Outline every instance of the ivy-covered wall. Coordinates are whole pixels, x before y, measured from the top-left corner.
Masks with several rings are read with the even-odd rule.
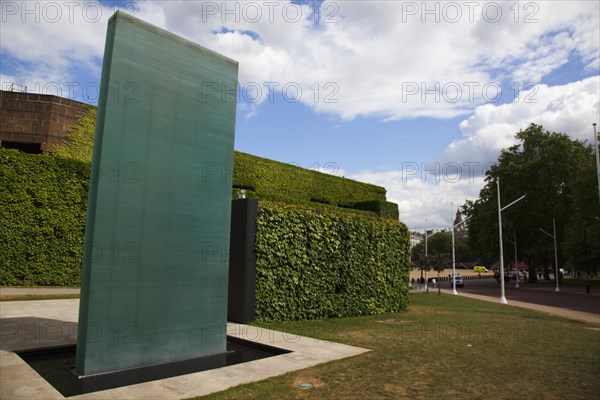
[[[397,204],[386,201],[386,190],[382,187],[308,169],[236,151],[234,155],[234,161],[233,184],[235,189],[244,188],[248,197],[298,204],[305,203],[319,204],[328,207],[340,207],[346,210],[361,210],[370,212],[382,217],[398,220],[398,208]]]
[[[242,153],[235,153],[234,185],[247,188],[249,196],[260,198],[255,249],[257,260],[257,319],[262,320],[294,320],[374,314],[399,311],[407,307],[409,233],[405,225],[398,221],[397,205],[385,201],[385,188],[320,173]],[[0,285],[38,285],[79,286],[82,262],[90,163],[60,156],[26,154],[0,148],[0,281]],[[87,131],[92,124],[88,121],[87,125],[78,124]]]
[[[44,285],[79,286],[83,249],[89,176],[89,163],[55,156],[25,154],[15,150],[0,149],[0,285]]]
[[[316,213],[289,205],[260,202],[257,222],[256,247],[257,278],[256,283],[256,315],[258,320],[295,320],[375,314],[400,311],[408,306],[409,232],[405,225],[396,221],[360,217],[344,214]]]

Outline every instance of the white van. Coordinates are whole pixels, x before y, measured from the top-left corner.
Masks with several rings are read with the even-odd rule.
[[[456,287],[464,287],[464,284],[462,276],[460,274],[456,274],[455,279],[455,283]],[[449,274],[450,284],[451,289],[453,287],[452,278],[452,274]]]

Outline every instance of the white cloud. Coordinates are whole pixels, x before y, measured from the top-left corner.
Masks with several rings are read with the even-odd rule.
[[[575,139],[592,141],[592,123],[597,121],[600,110],[599,104],[600,88],[600,75],[580,81],[558,86],[539,85],[527,91],[522,91],[516,102],[500,105],[487,104],[476,108],[472,116],[460,123],[464,138],[451,142],[440,158],[445,161],[471,161],[483,164],[496,161],[500,150],[516,143],[514,136],[518,131],[526,128],[532,123],[543,125],[546,130],[564,133]]]
[[[229,5],[227,10],[215,2],[194,2],[189,6],[179,3],[164,8],[168,28],[179,32],[240,61],[241,82],[279,82],[280,88],[287,83],[298,83],[302,89],[302,101],[317,111],[331,113],[343,119],[350,119],[360,116],[373,116],[388,120],[421,117],[448,118],[467,114],[486,101],[481,86],[499,79],[535,82],[565,63],[573,52],[579,54],[591,65],[598,65],[598,41],[593,35],[597,27],[598,4],[591,2],[474,2],[472,9],[459,2],[405,2],[351,1],[353,2],[324,2],[319,16],[338,22],[313,25],[314,15],[308,7],[290,6],[286,1],[271,10],[262,6],[262,17],[254,21],[242,2],[236,11],[235,5]],[[224,26],[238,31],[215,36],[206,34],[207,29],[216,30]],[[306,17],[292,23],[287,7]],[[314,96],[315,81],[320,84],[319,102]],[[254,31],[260,38],[255,40],[241,31]],[[471,96],[467,95],[469,85],[478,84]],[[457,97],[452,91],[457,87],[463,91]],[[338,102],[323,102],[325,95]],[[459,4],[456,10],[447,4]],[[322,87],[329,82],[328,91]],[[272,11],[272,19],[266,17]]]
[[[69,96],[69,86],[76,82],[81,86],[89,82],[80,82],[80,73],[84,71],[99,78],[105,39],[107,21],[114,10],[108,8],[95,1],[65,2],[25,2],[1,1],[0,49],[3,69],[2,84],[3,90],[10,83],[24,84],[29,91]],[[12,69],[11,73],[7,73],[7,69]]]
[[[456,208],[468,198],[476,198],[483,183],[480,174],[488,163],[496,160],[500,149],[514,144],[514,134],[533,122],[580,139],[591,137],[591,122],[598,122],[599,76],[559,86],[536,85],[534,91],[522,92],[518,102],[503,105],[487,104],[481,89],[484,84],[498,82],[537,82],[577,56],[589,71],[599,70],[599,2],[593,1],[477,2],[325,1],[316,15],[310,7],[288,2],[142,1],[126,10],[136,16],[240,61],[240,84],[248,90],[255,83],[264,90],[258,102],[243,105],[247,118],[260,111],[260,102],[268,100],[268,85],[280,90],[287,84],[291,89],[300,88],[301,100],[315,111],[328,113],[345,120],[366,116],[390,120],[420,117],[446,118],[471,115],[460,124],[464,137],[451,143],[439,158],[428,165],[405,165],[394,171],[356,173],[348,177],[387,187],[389,200],[399,203],[401,219],[412,228],[447,227],[451,221],[450,202]],[[107,20],[114,10],[93,1],[71,2],[18,2],[0,1],[2,23],[0,27],[3,88],[6,82],[26,83],[28,87],[76,81],[82,69],[99,78]],[[61,19],[51,14],[50,3],[61,6]],[[457,180],[451,167],[455,164],[462,168],[462,179]],[[331,166],[321,166],[322,171],[331,172]],[[281,91],[274,95],[281,100]]]
[[[524,129],[531,123],[542,125],[547,130],[568,134],[572,139],[593,141],[592,123],[597,121],[599,113],[600,77],[596,76],[581,81],[559,86],[540,85],[537,89],[522,92],[518,101],[510,104],[498,105],[486,104],[477,108],[473,115],[460,124],[465,138],[451,142],[438,160],[425,163],[404,162],[400,170],[357,173],[349,176],[353,179],[382,186],[388,190],[388,200],[399,203],[400,219],[412,229],[447,228],[458,206],[462,205],[466,199],[475,200],[485,183],[483,177],[490,165],[496,162],[501,149],[509,147],[517,143],[514,136],[519,130]],[[450,203],[454,203],[454,212],[450,213]]]
[[[318,112],[325,112],[346,120],[361,116],[372,116],[387,120],[421,117],[447,118],[470,114],[472,110],[486,101],[481,92],[481,85],[499,80],[537,81],[566,62],[573,54],[578,55],[589,68],[598,68],[598,1],[478,2],[324,1],[316,13],[308,6],[288,2],[140,1],[126,11],[240,61],[240,82],[243,86],[256,81],[265,91],[256,105],[268,99],[268,82],[275,82],[279,91],[287,84],[301,89],[301,100]],[[74,79],[77,67],[89,69],[99,77],[99,62],[103,51],[106,20],[114,10],[93,1],[73,2],[50,2],[62,6],[62,18],[53,22],[45,2],[38,2],[39,12],[24,13],[25,2],[3,2],[2,40],[1,44],[3,60],[8,56],[25,66],[14,73],[16,79],[23,81],[33,79]],[[474,82],[480,86],[470,96],[465,93]],[[452,92],[458,87],[464,91],[459,97]],[[26,70],[38,71],[33,78]]]
[[[467,168],[462,169],[461,174],[457,175],[444,170],[444,164],[437,167],[437,173],[433,172],[436,168],[418,166],[400,170],[380,172],[366,172],[350,175],[349,178],[386,187],[388,200],[397,203],[399,207],[400,218],[411,230],[436,229],[442,229],[450,227],[457,209],[468,199],[474,200],[478,197],[480,189],[484,186],[483,178],[470,175]]]

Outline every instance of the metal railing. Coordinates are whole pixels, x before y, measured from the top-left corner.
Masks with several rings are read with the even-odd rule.
[[[27,93],[27,87],[24,85],[19,84],[15,83],[11,83],[8,87],[8,91],[15,92]]]

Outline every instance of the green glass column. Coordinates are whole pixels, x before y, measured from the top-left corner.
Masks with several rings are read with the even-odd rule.
[[[223,56],[121,12],[117,12],[109,20],[105,47],[89,195],[79,317],[76,370],[81,376],[223,353],[226,349],[228,257],[238,63]]]

